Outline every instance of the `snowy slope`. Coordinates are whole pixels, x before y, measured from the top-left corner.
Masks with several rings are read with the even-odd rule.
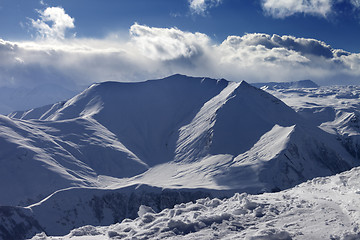
[[[265,133],[253,147],[244,153],[237,155],[224,154],[208,155],[193,163],[175,163],[171,162],[155,166],[151,168],[145,173],[133,178],[133,182],[141,184],[148,184],[165,188],[204,188],[221,190],[228,189],[235,189],[239,191],[244,191],[252,193],[273,191],[277,191],[291,187],[299,183],[318,176],[324,176],[345,170],[356,164],[356,162],[345,161],[341,156],[346,156],[351,159],[348,153],[341,149],[335,140],[328,141],[333,137],[316,129],[312,132],[308,132],[305,128],[292,126],[288,127],[282,127],[275,125],[269,132]],[[315,131],[324,141],[312,137]],[[331,146],[338,149],[336,152]]]
[[[78,186],[98,186],[98,174],[117,177],[124,177],[133,176],[146,170],[148,167],[132,153],[122,145],[114,135],[94,120],[90,119],[77,119],[59,122],[39,122],[15,120],[0,116],[0,142],[1,146],[0,155],[0,190],[2,194],[0,200],[0,205],[24,205],[38,201],[59,189]]]
[[[353,156],[358,159],[360,158],[360,120],[360,104],[359,100],[360,94],[360,86],[327,86],[310,89],[280,89],[272,90],[268,89],[267,91],[279,98],[298,112],[302,116],[320,127],[321,129],[334,135]]]
[[[45,233],[39,234],[31,239],[38,240],[95,239],[99,240],[104,239],[247,239],[251,240],[260,239],[276,240],[285,239],[303,240],[312,239],[338,239],[347,240],[360,238],[360,189],[358,184],[360,180],[360,168],[356,168],[335,176],[317,178],[302,184],[292,189],[276,193],[265,193],[260,195],[236,194],[230,198],[221,200],[216,198],[212,199],[208,198],[199,199],[195,202],[183,203],[157,213],[150,207],[143,205],[138,210],[138,218],[132,220],[126,219],[119,223],[104,227],[86,226],[72,230],[69,234],[63,237],[47,237]]]

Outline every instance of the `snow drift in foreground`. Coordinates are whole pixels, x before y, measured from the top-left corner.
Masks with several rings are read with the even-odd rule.
[[[113,239],[254,239],[282,240],[299,239],[336,239],[351,240],[360,239],[360,168],[355,168],[347,172],[333,176],[316,178],[291,189],[276,193],[265,193],[260,195],[236,194],[230,198],[222,200],[216,198],[212,199],[207,198],[199,199],[195,202],[183,203],[157,213],[148,206],[141,205],[138,211],[138,219],[125,219],[120,223],[104,227],[86,226],[72,230],[69,234],[63,237],[47,237],[45,233],[38,234],[31,240],[42,240]]]

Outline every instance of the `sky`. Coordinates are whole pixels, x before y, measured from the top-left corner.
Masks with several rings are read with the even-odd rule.
[[[263,82],[270,81],[291,81],[310,79],[322,85],[337,84],[358,84],[360,79],[360,0],[110,0],[0,0],[0,87],[33,87],[46,84],[52,84],[71,90],[84,88],[94,82],[111,81],[133,82],[164,77],[176,73],[217,78],[223,78],[233,81]]]

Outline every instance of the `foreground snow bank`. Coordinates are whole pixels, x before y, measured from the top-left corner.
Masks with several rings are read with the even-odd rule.
[[[230,198],[221,200],[216,198],[212,199],[208,198],[198,200],[194,202],[180,204],[171,209],[166,209],[156,214],[150,207],[141,206],[138,213],[139,217],[133,220],[125,219],[120,223],[104,227],[86,226],[72,230],[70,234],[63,237],[48,237],[45,233],[39,234],[31,239],[35,240],[98,239],[184,239],[236,239],[342,239],[346,240],[353,239],[360,239],[360,188],[358,184],[360,180],[360,168],[355,168],[347,172],[330,177],[317,178],[300,185],[292,189],[276,193],[267,193],[259,195],[237,194]]]

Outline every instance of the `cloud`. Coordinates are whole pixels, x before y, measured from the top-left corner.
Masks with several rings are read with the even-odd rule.
[[[356,8],[360,8],[360,0],[350,0],[350,3]]]
[[[305,56],[311,55],[315,56],[319,56],[327,58],[331,58],[335,56],[332,48],[324,42],[315,39],[303,38],[298,38],[291,36],[280,36],[275,34],[273,35],[254,33],[256,34],[247,34],[243,37],[235,36],[231,36],[227,38],[224,44],[230,45],[234,48],[238,48],[242,46],[256,46],[260,45],[268,49],[279,48],[283,48],[287,50],[291,50]]]
[[[180,58],[189,59],[202,54],[203,50],[203,46],[207,46],[209,44],[210,40],[207,35],[200,33],[196,33],[184,32],[176,28],[153,28],[137,24],[134,24],[130,29],[130,34],[133,45],[141,51],[145,55],[153,59],[164,60],[172,60]]]
[[[67,30],[75,28],[74,22],[74,18],[72,18],[67,14],[66,14],[64,9],[60,7],[48,7],[44,10],[40,10],[38,11],[40,19],[35,20],[30,18],[32,27],[36,29],[38,34],[41,38],[56,39],[64,39]]]
[[[270,15],[276,18],[283,18],[299,13],[314,15],[325,17],[332,11],[333,0],[262,0],[262,6],[265,12]]]
[[[189,0],[189,6],[192,13],[202,15],[206,14],[207,10],[208,9],[218,5],[223,1],[221,0]]]
[[[330,15],[337,14],[343,14],[348,11],[358,12],[360,9],[360,0],[258,0],[261,4],[263,10],[265,14],[271,16],[275,18],[285,18],[296,14],[300,14],[317,16],[326,18]],[[224,0],[188,0],[190,9],[193,14],[203,15],[203,16],[207,14],[209,8],[216,7],[220,5]],[[340,7],[345,4],[347,6],[346,8]]]
[[[227,74],[234,76],[238,74],[251,81],[290,81],[302,79],[311,79],[323,84],[337,83],[338,84],[351,80],[357,82],[359,77],[359,73],[354,66],[358,64],[359,55],[350,53],[343,50],[333,49],[325,43],[314,39],[298,38],[291,36],[284,36],[263,34],[255,33],[242,36],[230,36],[217,48],[220,52],[219,57],[222,68],[227,70]]]
[[[67,38],[60,40],[49,40],[22,42],[0,41],[0,87],[31,88],[46,84],[52,84],[71,90],[82,89],[92,83],[111,80],[112,81],[132,82],[159,78],[178,73],[195,76],[206,76],[216,78],[224,78],[235,81],[246,80],[250,82],[279,81],[290,81],[304,79],[311,79],[321,84],[327,84],[334,83],[339,84],[358,83],[360,76],[360,54],[350,53],[340,49],[335,49],[320,40],[254,33],[241,36],[229,36],[220,44],[214,43],[207,34],[186,32],[176,28],[157,28],[136,24],[129,28],[129,35],[124,36],[115,34],[103,39]]]
[[[340,13],[344,14],[344,11],[348,11],[348,8],[353,11],[358,11],[360,8],[360,0],[262,0],[262,7],[265,13],[275,18],[285,18],[296,14],[315,15],[313,16],[327,17],[332,14],[336,14]],[[349,7],[342,10],[340,6],[345,4]]]

